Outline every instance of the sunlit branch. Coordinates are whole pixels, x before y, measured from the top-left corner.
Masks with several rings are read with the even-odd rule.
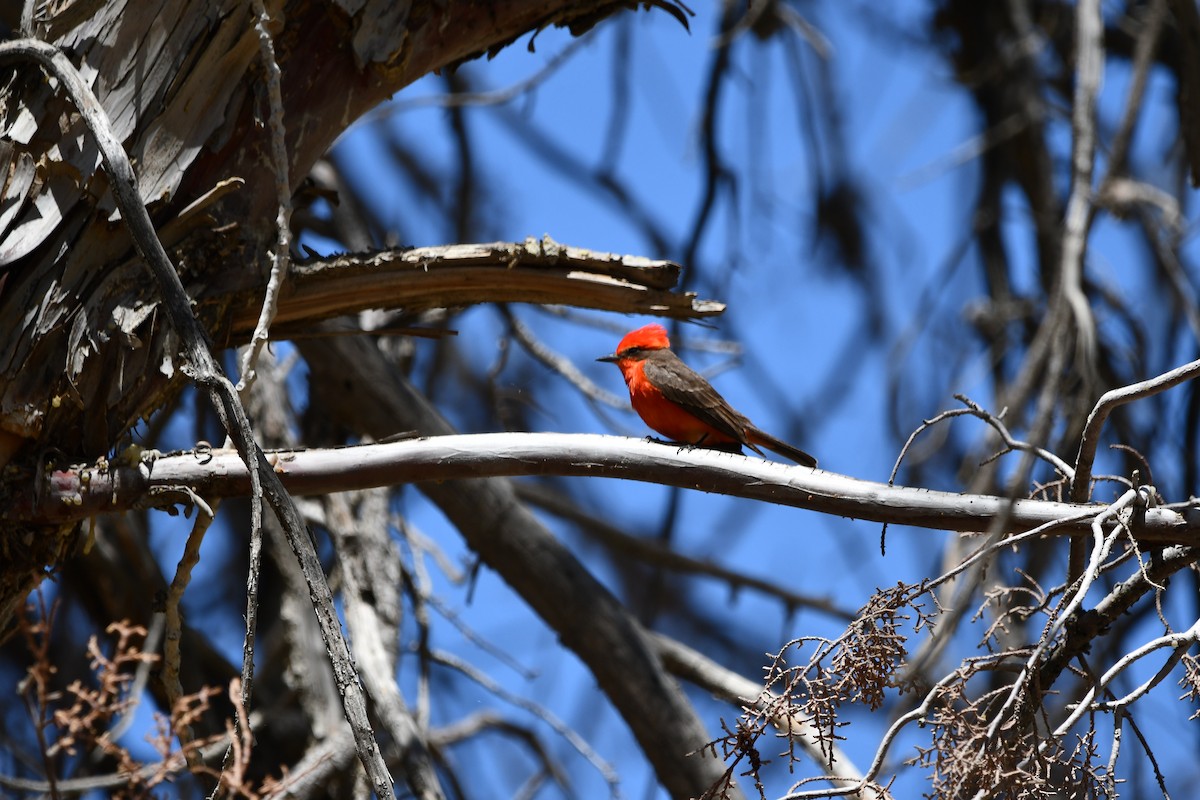
[[[1072,499],[1079,503],[1085,500],[1090,492],[1092,469],[1104,423],[1115,408],[1120,406],[1164,391],[1200,375],[1200,359],[1150,379],[1106,392],[1097,403],[1089,415],[1080,442],[1080,447],[1076,462],[1075,475],[1072,485]]]
[[[1116,710],[1130,705],[1164,680],[1175,667],[1186,652],[1200,640],[1200,619],[1184,632],[1168,634],[1155,639],[1122,656],[1100,679],[1096,685],[1090,687],[1085,695],[1075,706],[1071,714],[1054,732],[1055,737],[1063,736],[1088,712],[1098,710]],[[1100,692],[1112,684],[1116,677],[1137,661],[1158,650],[1169,647],[1173,653],[1153,676],[1120,698],[1095,706],[1093,702]]]
[[[1134,504],[1139,498],[1139,492],[1130,490],[1108,507],[1092,521],[1093,545],[1091,556],[1079,584],[1064,607],[1059,610],[1043,634],[1038,645],[1028,659],[1016,681],[1012,685],[1008,698],[993,719],[988,731],[988,741],[994,740],[1002,725],[1008,724],[1010,711],[1015,707],[1019,699],[1030,691],[1027,681],[1033,675],[1037,675],[1037,668],[1043,656],[1056,641],[1059,634],[1081,606],[1091,585],[1099,576],[1100,567],[1122,530],[1120,524],[1106,532],[1102,526],[1104,522],[1117,516],[1120,512]]]
[[[332,449],[272,452],[269,460],[280,479],[296,494],[318,494],[414,482],[517,475],[568,475],[630,479],[735,496],[855,518],[943,530],[988,531],[1002,518],[1004,532],[1022,532],[1043,524],[1054,535],[1090,535],[1092,520],[1110,506],[1090,505],[943,492],[881,484],[834,473],[722,452],[619,437],[582,434],[499,433],[443,436]],[[245,470],[231,450],[209,450],[148,458],[137,466],[108,465],[52,471],[39,498],[28,485],[27,494],[10,498],[9,520],[68,521],[140,505],[155,505],[150,490],[185,485],[207,497],[240,495],[249,489]],[[1142,542],[1189,542],[1200,521],[1170,509],[1150,508],[1134,533]]]

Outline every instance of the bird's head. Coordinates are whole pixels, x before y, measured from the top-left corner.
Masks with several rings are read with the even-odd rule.
[[[658,350],[669,349],[670,343],[666,330],[661,324],[651,323],[628,333],[623,337],[614,353],[597,359],[597,361],[618,363],[631,360],[635,361],[644,359],[649,353]]]

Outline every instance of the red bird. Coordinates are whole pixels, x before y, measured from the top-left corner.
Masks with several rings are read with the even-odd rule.
[[[629,390],[632,406],[648,426],[673,441],[741,453],[743,444],[763,456],[759,446],[765,447],[799,464],[815,468],[818,462],[814,457],[758,429],[743,415],[737,411],[700,375],[686,365],[669,349],[670,342],[665,328],[659,324],[650,324],[626,334],[616,352],[596,360],[618,364]]]

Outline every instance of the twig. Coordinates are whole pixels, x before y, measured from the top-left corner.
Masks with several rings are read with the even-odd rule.
[[[1003,412],[998,416],[992,414],[961,393],[953,396],[965,405],[967,409],[955,409],[944,411],[932,419],[923,421],[909,436],[898,457],[889,478],[889,485],[893,484],[902,460],[918,435],[927,429],[943,421],[957,416],[970,415],[985,421],[997,432],[1009,450],[1029,452],[1044,460],[1052,466],[1061,474],[1069,478],[1075,473],[1062,459],[1046,449],[1021,440],[1015,439],[1001,420]]]
[[[1200,620],[1198,620],[1185,632],[1167,634],[1152,641],[1125,655],[1103,675],[1093,695],[1097,694],[1099,689],[1111,684],[1117,675],[1136,661],[1154,651],[1168,647],[1172,649],[1172,654],[1154,675],[1122,697],[1096,705],[1095,710],[1120,710],[1127,707],[1158,685],[1166,678],[1191,647],[1200,642]],[[1086,710],[1088,703],[1087,699],[1080,701],[1080,705]],[[1070,724],[1064,722],[1061,730],[1069,730]]]
[[[344,611],[347,627],[355,642],[360,674],[382,725],[394,741],[407,781],[415,796],[421,800],[442,800],[445,796],[429,753],[426,734],[406,705],[395,678],[397,665],[394,652],[388,645],[398,637],[398,622],[388,619],[387,612],[398,604],[394,594],[388,602],[389,592],[398,593],[399,559],[382,523],[386,518],[386,504],[364,501],[368,508],[377,513],[374,521],[356,518],[346,494],[338,494],[326,499],[327,526],[334,539],[342,568]]]
[[[388,118],[407,111],[430,107],[443,108],[500,105],[508,102],[536,88],[550,77],[572,56],[592,40],[591,35],[584,35],[572,40],[549,59],[543,67],[528,77],[502,89],[488,91],[430,95],[401,99],[386,104],[378,111],[368,115],[364,121],[368,123]]]
[[[1028,689],[1027,682],[1030,676],[1034,675],[1044,653],[1056,642],[1058,635],[1066,624],[1074,619],[1076,611],[1080,608],[1092,584],[1099,576],[1101,566],[1109,551],[1124,527],[1119,521],[1110,532],[1104,533],[1102,525],[1136,502],[1140,496],[1138,491],[1130,490],[1096,517],[1092,522],[1093,538],[1093,547],[1089,562],[1074,593],[1044,632],[1040,642],[1029,657],[1017,679],[1013,683],[1007,699],[1001,709],[996,713],[988,730],[988,741],[994,740],[1003,724],[1007,724],[1009,712]]]
[[[424,602],[455,628],[469,642],[498,661],[524,680],[532,680],[539,676],[538,670],[522,664],[504,647],[487,639],[470,627],[460,616],[435,594],[432,593],[432,587],[427,584],[418,587]]]
[[[184,692],[180,677],[181,658],[180,647],[183,625],[180,613],[180,604],[185,590],[190,581],[192,570],[200,559],[200,548],[204,537],[215,517],[220,501],[215,501],[211,506],[188,489],[194,500],[197,516],[187,540],[168,591],[165,612],[166,629],[162,678],[168,701],[168,711],[173,713]],[[184,726],[177,732],[182,746],[189,744],[195,736],[190,726]],[[198,754],[189,748],[183,747],[190,768],[198,767]]]
[[[888,755],[890,748],[902,730],[910,724],[924,719],[937,704],[941,702],[944,690],[951,684],[961,679],[966,668],[965,666],[951,672],[936,683],[929,691],[920,705],[904,714],[893,722],[881,739],[871,764],[864,773],[862,782],[858,785],[832,790],[828,789],[789,793],[779,800],[816,800],[820,798],[835,796],[853,796],[859,791],[868,787],[868,781],[874,781],[879,774]],[[968,660],[969,664],[976,665],[988,662],[998,662],[1009,656],[1006,652]]]
[[[630,535],[616,527],[586,513],[574,505],[540,486],[520,483],[515,491],[521,499],[575,524],[587,535],[593,537],[612,552],[635,558],[652,565],[685,573],[705,575],[728,584],[731,594],[745,588],[752,589],[781,601],[788,609],[805,608],[821,612],[846,622],[852,621],[856,615],[828,598],[799,593],[785,586],[725,567],[718,563],[690,557],[656,541]]]
[[[1132,714],[1126,712],[1124,716],[1139,743],[1142,747],[1155,776],[1156,782],[1164,800],[1172,800],[1166,786],[1166,781],[1156,757]]]
[[[1144,94],[1166,13],[1166,0],[1151,0],[1144,8],[1143,27],[1135,45],[1132,71],[1133,78],[1126,94],[1126,103],[1119,126],[1111,144],[1108,157],[1109,171],[1101,185],[1101,193],[1118,172],[1126,171],[1128,152],[1140,114]]]
[[[255,368],[260,352],[269,339],[269,329],[277,310],[279,294],[288,272],[291,236],[290,225],[291,211],[290,163],[287,151],[281,91],[281,72],[276,59],[273,39],[269,30],[271,19],[263,0],[253,0],[261,55],[267,78],[267,92],[270,110],[269,125],[273,170],[277,200],[276,243],[270,274],[258,320],[249,345],[243,354],[240,379],[236,388],[244,399],[255,378]]]
[[[569,777],[561,765],[556,762],[542,740],[534,730],[507,720],[494,711],[484,711],[475,713],[430,732],[431,742],[440,749],[444,749],[477,735],[486,730],[494,730],[511,736],[525,743],[542,765],[542,770],[530,777],[530,782],[546,775],[552,777],[563,788],[566,795],[571,796]]]
[[[931,161],[897,177],[894,182],[898,191],[912,191],[950,171],[982,156],[986,153],[1011,140],[1029,127],[1029,114],[1025,111],[1019,111],[1011,114],[980,133],[955,146],[945,153],[938,156]]]
[[[173,330],[180,339],[185,363],[183,371],[207,392],[249,473],[253,496],[267,495],[306,577],[344,705],[347,720],[354,732],[359,756],[378,796],[390,796],[392,782],[370,726],[363,696],[323,572],[296,506],[256,443],[234,387],[221,372],[208,347],[205,333],[192,311],[189,297],[156,233],[138,191],[136,175],[98,100],[66,56],[53,46],[35,40],[23,39],[0,43],[0,67],[33,61],[57,80],[62,90],[72,99],[97,144],[121,216],[129,228],[134,245],[145,260],[160,288],[163,306]],[[252,504],[252,516],[260,518],[261,508]]]
[[[455,670],[466,676],[497,697],[523,710],[541,720],[562,737],[601,774],[608,784],[613,797],[619,796],[618,790],[620,779],[614,768],[597,753],[587,741],[550,711],[536,702],[507,691],[488,675],[455,655],[442,651],[435,651],[430,654],[434,662]]]
[[[431,680],[432,666],[429,643],[431,638],[430,617],[425,599],[432,594],[432,585],[424,557],[425,551],[415,544],[407,524],[400,522],[396,527],[403,532],[404,540],[409,544],[412,555],[412,574],[401,566],[401,575],[404,579],[403,586],[412,603],[412,615],[416,631],[412,647],[417,652],[418,665],[415,703],[416,707],[415,714],[418,725],[423,731],[430,728],[432,712],[431,705]]]
[[[970,409],[951,409],[939,413],[931,419],[923,419],[921,424],[910,433],[899,453],[889,474],[888,485],[893,485],[903,461],[918,436],[926,430],[942,422],[955,417],[970,415]]]
[[[276,247],[259,317],[249,345],[244,349],[240,378],[236,388],[244,404],[256,377],[256,366],[262,349],[269,337],[269,329],[277,309],[279,292],[286,277],[289,262],[291,205],[290,175],[283,118],[283,104],[281,94],[281,76],[269,27],[271,21],[263,0],[253,0],[261,56],[267,79],[267,93],[269,101],[269,129],[278,207],[276,225]],[[247,708],[252,701],[259,588],[263,542],[261,518],[261,496],[255,495],[251,499],[254,509],[250,533],[247,577],[246,624],[242,656],[241,705]],[[239,713],[236,724],[241,725],[242,717]]]
[[[762,684],[723,667],[705,655],[671,637],[655,632],[651,636],[657,652],[667,669],[677,676],[702,688],[723,700],[740,707],[750,706],[764,710],[779,709],[778,696],[764,688]],[[799,714],[778,713],[771,714],[771,722],[783,735],[799,741],[803,749],[816,764],[830,772],[821,778],[836,783],[856,782],[861,786],[861,800],[880,800],[885,796],[864,780],[863,774],[848,756],[835,742],[824,741],[811,723]]]
[[[167,777],[176,772],[182,772],[187,766],[180,751],[176,751],[161,762],[146,764],[133,773],[122,771],[111,774],[90,776],[65,780],[43,781],[18,778],[0,774],[0,787],[31,794],[76,795],[110,789],[128,788],[133,780],[145,780],[160,776]],[[214,760],[224,752],[229,744],[230,738],[228,734],[222,734],[214,741],[200,749],[200,761],[207,762]],[[263,720],[259,711],[250,714],[250,726],[252,730],[261,727]]]
[[[550,369],[556,372],[573,385],[588,398],[612,408],[623,409],[627,407],[627,403],[618,396],[599,387],[580,371],[571,360],[554,351],[536,338],[532,331],[505,306],[501,306],[502,313],[509,324],[517,341],[538,361]]]
[[[133,682],[130,684],[128,692],[129,704],[111,727],[107,734],[111,741],[119,740],[134,723],[137,711],[153,669],[157,664],[157,660],[148,658],[138,663]],[[152,617],[145,639],[140,648],[144,654],[154,655],[162,644],[165,628],[165,615],[156,612]]]
[[[1014,438],[1002,421],[1003,414],[995,416],[961,393],[953,396],[967,406],[972,415],[988,423],[1000,436],[1005,445],[1012,450],[1032,453],[1048,463],[1063,476],[1069,478],[1074,475],[1074,470],[1064,461],[1052,452],[1044,448],[1025,441]]]
[[[1104,423],[1113,410],[1120,406],[1164,391],[1200,375],[1200,359],[1153,378],[1106,392],[1095,405],[1088,418],[1081,436],[1070,497],[1077,502],[1085,502],[1089,495],[1092,469]]]
[[[1074,706],[1072,712],[1039,747],[1039,751],[1043,751],[1054,741],[1066,735],[1075,724],[1087,713],[1099,710],[1127,711],[1128,706],[1160,683],[1166,678],[1186,652],[1200,640],[1200,618],[1190,628],[1182,632],[1161,636],[1122,656],[1094,685],[1090,686],[1084,696]],[[1172,654],[1153,676],[1119,699],[1096,705],[1092,702],[1100,692],[1110,686],[1115,679],[1130,666],[1151,653],[1162,648],[1172,648]]]
[[[1119,710],[1114,714],[1112,742],[1110,746],[1110,756],[1105,773],[1105,789],[1107,796],[1115,798],[1119,796],[1117,790],[1116,766],[1120,751],[1123,732],[1123,723],[1126,715],[1124,710]]]
[[[1101,510],[1098,506],[1096,509],[1089,509],[1054,520],[1002,539],[993,540],[993,536],[973,553],[953,568],[925,584],[930,590],[948,581],[977,564],[980,560],[988,558],[1003,548],[1013,547],[1021,542],[1046,533],[1056,527],[1087,521],[1090,523]]]

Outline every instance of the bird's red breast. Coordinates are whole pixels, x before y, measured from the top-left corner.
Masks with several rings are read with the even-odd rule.
[[[649,427],[673,441],[677,442],[714,444],[731,443],[737,440],[697,418],[678,403],[668,399],[663,393],[645,374],[645,361],[630,359],[617,362],[629,389],[631,402],[634,409]]]

